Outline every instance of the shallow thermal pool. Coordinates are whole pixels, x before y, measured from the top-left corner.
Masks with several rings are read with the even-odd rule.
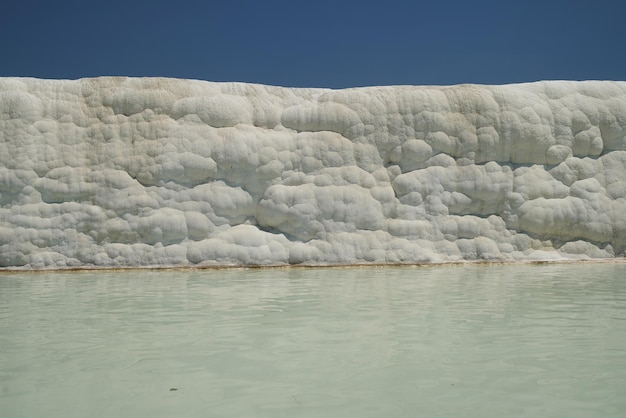
[[[5,417],[532,417],[626,417],[626,263],[607,264],[464,266],[405,268],[345,268],[43,273],[0,274],[0,416]]]

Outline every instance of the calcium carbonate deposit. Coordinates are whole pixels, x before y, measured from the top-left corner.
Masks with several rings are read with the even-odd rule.
[[[103,78],[66,81],[0,77],[0,267],[39,268],[149,266],[191,266],[384,263],[427,263],[469,260],[508,261],[623,257],[626,244],[626,82],[542,82],[505,86],[377,87],[340,90],[279,88],[259,85],[155,78]]]

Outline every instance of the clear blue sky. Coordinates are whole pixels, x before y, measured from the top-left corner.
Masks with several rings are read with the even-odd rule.
[[[177,1],[147,0],[71,1],[3,0],[0,4],[0,76],[24,76],[71,79],[104,75],[161,76],[219,81],[242,81],[284,86],[337,88],[369,85],[478,83],[498,84],[550,79],[589,79],[626,80],[626,0],[569,1],[553,0],[445,0],[419,1],[317,0],[313,1],[285,0],[181,0]]]

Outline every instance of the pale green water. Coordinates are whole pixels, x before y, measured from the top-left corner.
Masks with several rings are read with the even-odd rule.
[[[350,269],[233,270],[227,271],[0,274],[0,417],[542,417],[626,417],[626,264]]]

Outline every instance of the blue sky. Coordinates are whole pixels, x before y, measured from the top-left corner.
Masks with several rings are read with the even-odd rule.
[[[426,84],[446,85],[464,83],[497,84],[553,79],[581,80],[585,79],[626,80],[626,4],[623,0],[567,1],[556,0],[478,1],[445,0],[419,1],[318,0],[314,1],[186,0],[168,2],[160,0],[71,1],[3,0],[0,4],[0,76],[24,76],[71,79],[104,75],[160,76],[221,81],[242,81],[284,86],[340,88],[371,85]]]

